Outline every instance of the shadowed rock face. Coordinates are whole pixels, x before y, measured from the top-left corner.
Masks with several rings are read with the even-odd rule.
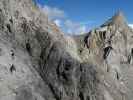
[[[121,13],[116,14],[115,16],[100,27],[91,31],[87,34],[79,36],[72,36],[74,37],[64,36],[63,34],[57,26],[52,22],[48,21],[47,16],[38,9],[31,0],[1,0],[0,3],[0,100],[132,100],[132,88],[133,90],[132,81],[132,54],[132,35],[133,33],[131,29],[127,26]]]

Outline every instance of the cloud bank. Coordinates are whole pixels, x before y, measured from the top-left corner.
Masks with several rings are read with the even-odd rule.
[[[133,24],[129,24],[129,27],[133,28]]]
[[[59,18],[60,19],[65,18],[65,14],[64,11],[63,11],[58,8],[54,7],[53,8],[49,6],[46,5],[40,8],[45,12],[43,13],[46,13],[51,20],[55,20]]]
[[[51,7],[47,5],[41,6],[39,4],[39,8],[42,10],[43,10],[44,13],[48,15],[49,19],[53,21],[57,26],[61,28],[64,33],[71,35],[75,35],[82,34],[88,32],[88,29],[87,24],[93,23],[91,22],[93,21],[84,22],[86,23],[82,22],[75,22],[67,18],[67,14],[62,10],[56,7]]]
[[[87,32],[87,27],[86,26],[81,24],[81,23],[74,22],[70,20],[66,20],[64,23],[66,28],[68,29],[67,32],[69,34],[77,34],[75,35],[79,34],[82,34]]]

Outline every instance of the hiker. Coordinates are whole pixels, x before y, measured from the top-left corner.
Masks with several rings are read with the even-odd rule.
[[[131,62],[131,55],[129,55],[127,61],[129,65]]]
[[[31,56],[31,47],[29,42],[29,38],[26,44],[26,49]]]
[[[121,78],[120,72],[116,69],[115,68],[116,79],[118,80],[122,79]]]
[[[14,65],[12,64],[10,68],[10,72],[13,73],[13,71],[16,71],[16,69]]]
[[[15,55],[13,49],[12,51],[11,49],[11,57],[14,61]]]

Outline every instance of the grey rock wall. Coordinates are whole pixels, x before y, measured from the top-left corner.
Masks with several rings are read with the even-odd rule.
[[[114,17],[98,28],[93,30],[86,34],[78,36],[65,36],[56,25],[52,22],[48,21],[48,17],[41,11],[36,7],[32,0],[1,0],[0,3],[0,100],[132,100],[132,69],[132,36],[133,32],[127,25],[123,16],[121,12],[114,16]]]

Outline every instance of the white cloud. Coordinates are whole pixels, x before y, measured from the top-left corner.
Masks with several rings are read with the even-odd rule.
[[[46,5],[42,6],[38,6],[44,11],[45,15],[46,13],[50,19],[51,20],[55,20],[59,18],[65,18],[65,14],[63,10],[60,9],[55,7],[51,7]]]
[[[87,27],[86,26],[76,22],[74,22],[70,20],[66,20],[64,26],[68,29],[67,33],[70,34],[76,34],[74,35],[78,34],[82,34],[87,32]]]
[[[61,27],[62,21],[59,19],[55,19],[54,22],[58,27]]]
[[[133,28],[133,24],[129,24],[130,27]]]
[[[77,31],[78,34],[83,34],[87,32],[88,31],[86,26],[80,26]]]
[[[82,34],[87,32],[87,25],[94,22],[90,21],[84,22],[74,22],[67,18],[66,13],[62,10],[58,8],[54,7],[51,7],[47,5],[41,6],[39,4],[39,8],[43,10],[44,13],[48,15],[49,19],[51,20],[59,27],[64,31],[64,33],[73,35]]]

